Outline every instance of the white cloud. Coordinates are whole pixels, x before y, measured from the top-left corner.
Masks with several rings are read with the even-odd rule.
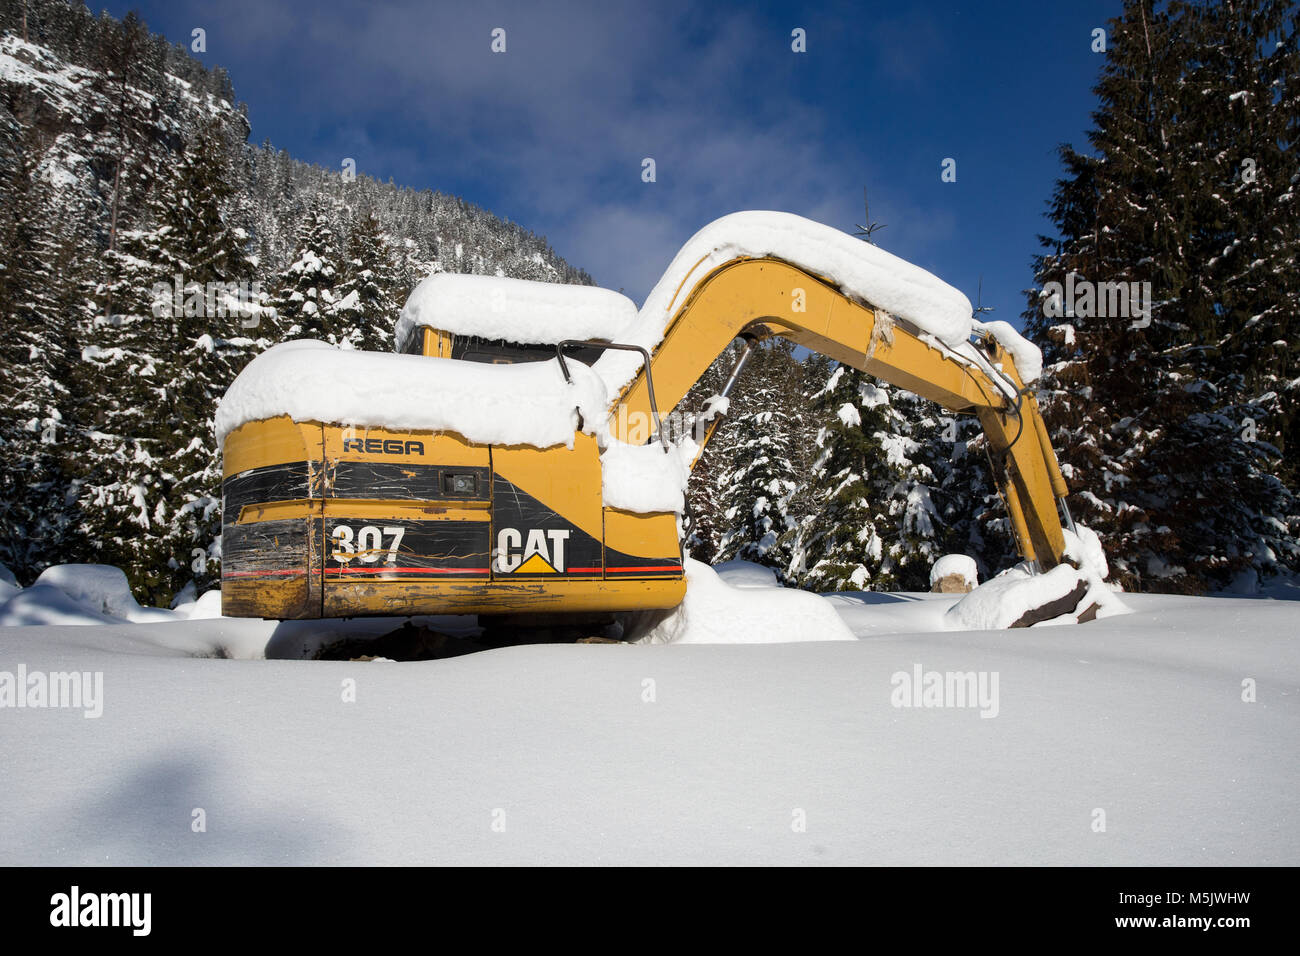
[[[277,25],[279,41],[258,53],[313,72],[309,96],[328,105],[328,115],[354,118],[320,134],[326,148],[357,159],[363,173],[382,160],[382,176],[458,191],[466,183],[490,184],[470,199],[546,235],[557,252],[607,285],[641,300],[684,240],[709,220],[743,208],[780,208],[848,229],[861,218],[860,189],[872,180],[873,158],[836,146],[845,118],[756,79],[789,65],[789,37],[742,9],[704,13],[688,4],[478,4],[471,8],[410,2],[369,5],[345,20],[327,9],[290,27],[261,2],[234,0],[253,22]],[[891,223],[880,241],[895,251],[951,230],[952,217],[921,210],[899,210],[882,196],[878,218]],[[507,53],[490,52],[491,29],[506,29]],[[655,158],[658,182],[641,182],[641,160]],[[405,131],[406,142],[384,134],[384,125]]]

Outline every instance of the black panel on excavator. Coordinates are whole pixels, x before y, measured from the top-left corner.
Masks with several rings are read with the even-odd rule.
[[[556,347],[552,344],[525,344],[508,342],[504,340],[488,340],[477,337],[453,335],[451,358],[490,364],[512,364],[552,360],[556,357]],[[565,356],[588,365],[594,363],[602,354],[600,349],[591,347],[567,349]]]
[[[298,461],[255,468],[227,478],[223,483],[223,507],[222,512],[223,526],[236,523],[244,506],[313,497],[310,490],[310,467],[307,461]]]
[[[586,533],[565,518],[500,475],[495,475],[492,508],[494,557],[493,574],[497,581],[538,576],[600,577],[603,572],[603,542]]]

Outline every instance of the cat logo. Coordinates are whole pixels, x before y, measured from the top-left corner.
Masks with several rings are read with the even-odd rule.
[[[565,569],[565,543],[570,535],[570,530],[552,530],[532,529],[525,535],[515,528],[501,528],[498,534],[498,542],[493,569],[498,572],[527,574],[548,573],[563,573]]]

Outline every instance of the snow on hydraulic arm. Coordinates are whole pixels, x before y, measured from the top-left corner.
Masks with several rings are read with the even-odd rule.
[[[466,276],[434,276],[414,292],[397,330],[399,354],[356,353],[292,342],[259,356],[230,388],[217,417],[224,458],[222,600],[225,615],[288,618],[434,614],[520,615],[634,611],[675,607],[686,592],[674,496],[635,488],[654,479],[615,473],[680,452],[663,441],[659,413],[674,408],[732,340],[779,336],[981,421],[1020,555],[1043,573],[1067,561],[1065,484],[1021,364],[1033,361],[1014,332],[992,333],[970,321],[969,301],[931,275],[829,228],[781,214],[743,213],[717,221],[688,243],[641,311],[607,290]],[[1015,622],[1024,624],[1078,610],[1087,588],[1073,586]],[[537,320],[508,323],[500,301],[529,286],[521,308]]]

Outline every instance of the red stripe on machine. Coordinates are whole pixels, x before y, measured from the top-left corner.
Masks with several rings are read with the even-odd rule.
[[[327,568],[325,573],[344,574],[452,574],[485,575],[489,573],[489,568],[455,568],[385,567],[383,568]],[[570,568],[566,573],[599,573],[603,570],[612,573],[659,572],[678,572],[682,570],[681,565],[651,565],[653,566]],[[275,576],[304,576],[308,573],[300,569],[279,569],[281,570],[229,571],[222,574],[226,578],[241,578]]]
[[[488,574],[489,569],[485,567],[481,568],[385,567],[381,568],[326,568],[327,573],[352,574],[373,574],[396,573],[425,574]]]
[[[237,571],[223,571],[222,578],[252,577],[271,576],[292,576],[297,575],[304,576],[308,573],[300,569],[288,569],[284,570]]]
[[[616,572],[620,573],[629,572],[646,572],[653,571],[657,572],[668,571],[681,571],[683,566],[677,565],[657,565],[655,566],[617,567],[609,567],[605,569],[609,572]]]

